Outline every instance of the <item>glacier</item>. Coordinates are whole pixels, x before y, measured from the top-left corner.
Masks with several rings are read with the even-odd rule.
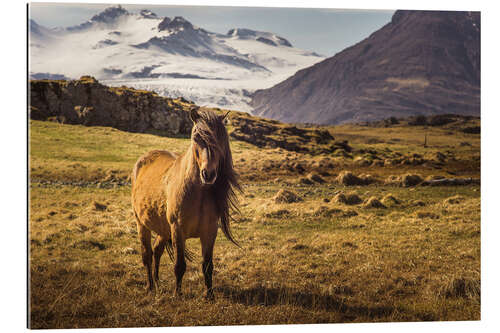
[[[227,34],[214,33],[194,25],[182,17],[160,17],[146,9],[132,14],[119,5],[110,7],[86,21],[70,27],[50,29],[29,20],[29,76],[34,79],[61,77],[75,79],[89,74],[108,86],[125,86],[154,91],[163,96],[172,97],[183,97],[200,105],[251,112],[249,103],[251,94],[256,90],[268,88],[284,80],[303,68],[308,67],[325,59],[321,55],[296,48],[286,39],[273,33],[240,28],[230,29]]]

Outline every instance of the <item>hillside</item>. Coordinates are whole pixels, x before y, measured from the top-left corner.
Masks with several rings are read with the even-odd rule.
[[[125,131],[134,132],[150,133],[166,136],[190,136],[192,124],[187,111],[196,104],[182,98],[174,99],[160,96],[154,92],[125,87],[109,87],[98,82],[94,77],[84,76],[77,80],[33,80],[29,81],[30,89],[30,107],[29,118],[36,120],[52,121],[65,124],[79,124],[87,126],[106,126]],[[297,128],[296,126],[253,116],[243,112],[232,111],[228,118],[229,132],[232,137],[238,140],[247,142],[259,147],[281,148],[290,151],[315,153],[320,152],[326,153],[334,151],[336,146],[333,138],[327,130],[314,127],[305,127]],[[216,108],[217,112],[221,113],[222,109]]]
[[[311,67],[299,71],[293,76],[271,88],[255,91],[251,104],[254,108],[254,114],[287,122],[302,122],[322,124],[334,124],[378,120],[392,117],[407,117],[413,115],[431,115],[449,113],[479,116],[480,110],[480,14],[475,12],[404,11],[398,11],[392,16],[392,21],[359,43]]]
[[[184,152],[191,141],[185,137],[168,137],[122,131],[108,127],[75,125],[35,120],[30,120],[29,193],[29,327],[34,328],[64,328],[323,323],[414,321],[479,320],[481,305],[481,187],[476,182],[465,186],[414,186],[417,176],[428,179],[480,177],[480,134],[465,133],[459,129],[479,125],[479,120],[454,117],[450,123],[437,126],[410,125],[404,121],[386,126],[344,125],[327,128],[343,146],[332,152],[295,152],[273,147],[262,147],[231,137],[230,142],[235,168],[241,176],[244,193],[239,197],[241,214],[235,214],[232,229],[243,249],[237,248],[219,233],[215,246],[214,263],[216,300],[209,304],[203,299],[204,285],[200,270],[201,250],[199,240],[188,239],[187,246],[197,254],[195,260],[188,263],[183,285],[185,296],[180,300],[172,297],[175,281],[172,262],[165,256],[160,267],[160,287],[155,297],[145,293],[145,279],[134,217],[130,203],[130,183],[127,179],[138,157],[152,149],[167,149],[176,153]],[[256,117],[248,117],[243,124],[258,127],[268,125],[281,132],[292,125],[262,122]],[[240,126],[230,118],[229,130],[233,133]],[[429,139],[426,149],[421,143],[426,132]]]

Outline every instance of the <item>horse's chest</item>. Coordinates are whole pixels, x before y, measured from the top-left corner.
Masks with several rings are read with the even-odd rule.
[[[170,218],[176,221],[180,224],[186,238],[197,238],[207,225],[211,223],[217,223],[215,213],[216,209],[214,200],[209,193],[202,191],[195,192],[187,193],[185,195],[172,212],[170,212]]]

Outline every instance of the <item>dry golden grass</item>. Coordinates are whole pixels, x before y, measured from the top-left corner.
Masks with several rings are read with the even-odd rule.
[[[233,230],[243,249],[238,249],[219,234],[215,247],[214,267],[215,303],[204,302],[199,241],[189,240],[187,245],[199,255],[188,267],[183,285],[185,295],[180,299],[172,298],[174,283],[173,264],[164,256],[160,273],[161,287],[155,297],[145,293],[145,274],[140,257],[140,247],[130,205],[130,186],[114,183],[113,178],[126,179],[137,157],[147,150],[162,148],[182,152],[189,143],[185,138],[165,138],[142,134],[125,133],[110,129],[31,122],[31,170],[29,235],[30,239],[30,325],[34,328],[66,328],[309,323],[450,320],[480,320],[480,187],[476,185],[453,187],[404,187],[382,185],[387,176],[408,173],[407,167],[391,168],[376,166],[357,168],[347,159],[331,158],[333,165],[319,167],[324,156],[313,156],[274,149],[262,149],[237,141],[231,143],[237,168],[242,174],[245,193],[241,198],[241,213],[233,224]],[[297,172],[273,168],[266,172],[259,170],[271,161],[280,161],[288,157],[303,162],[307,173],[316,171],[326,182],[309,185],[297,184]],[[366,186],[342,186],[334,180],[345,167],[351,167],[355,174],[368,173],[376,176],[381,182]],[[369,136],[385,137],[386,133],[380,130],[363,133],[363,128],[344,126],[330,129],[352,139],[352,146],[359,150],[369,146],[364,140]],[[424,177],[449,171],[479,178],[479,167],[464,162],[468,167],[458,168],[452,163],[444,165],[444,171],[417,166],[411,171]],[[459,162],[479,154],[479,150],[468,152],[455,143],[464,140],[459,133],[449,144]],[[304,200],[293,203],[276,203],[273,199],[281,188],[292,191]],[[331,199],[340,193],[358,196],[362,201],[349,205]],[[423,149],[412,142],[415,133],[397,133],[408,140],[404,149]],[[364,203],[372,197],[382,201],[385,208],[367,207]],[[477,148],[476,136],[468,139]],[[101,182],[111,186],[99,188]],[[70,181],[64,186],[59,180]],[[83,167],[72,167],[77,162]]]

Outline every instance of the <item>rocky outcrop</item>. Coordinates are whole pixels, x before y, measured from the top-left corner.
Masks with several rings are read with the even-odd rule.
[[[51,120],[69,124],[81,124],[91,126],[107,126],[126,131],[137,132],[155,132],[167,135],[189,134],[192,124],[186,111],[192,104],[182,99],[174,99],[162,97],[153,92],[145,91],[124,87],[115,88],[103,85],[93,78],[85,75],[79,80],[68,81],[64,80],[30,80],[30,94],[29,98],[30,112],[30,118],[37,120]]]
[[[331,153],[339,149],[338,144],[327,129],[318,127],[306,127],[300,128],[292,124],[285,124],[275,121],[257,117],[241,112],[231,112],[227,118],[231,126],[229,133],[230,137],[238,140],[247,142],[261,148],[279,148],[290,151],[319,154]]]

